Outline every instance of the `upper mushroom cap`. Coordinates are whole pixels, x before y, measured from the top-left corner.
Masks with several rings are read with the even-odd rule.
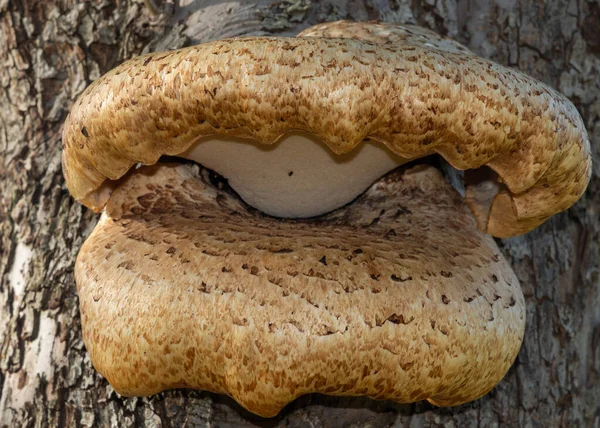
[[[96,211],[103,207],[111,191],[110,181],[121,177],[136,163],[153,164],[163,155],[176,155],[188,149],[199,137],[216,134],[250,138],[269,145],[290,130],[301,129],[323,140],[336,153],[348,152],[365,139],[377,140],[402,157],[417,158],[437,152],[456,168],[467,169],[489,165],[502,179],[501,191],[494,197],[467,189],[469,202],[482,228],[494,236],[512,236],[531,230],[552,215],[569,207],[583,194],[592,173],[589,141],[581,119],[572,103],[558,92],[522,73],[477,57],[460,45],[416,27],[344,22],[318,26],[301,34],[308,37],[284,38],[254,37],[222,40],[169,52],[145,55],[125,62],[90,85],[79,98],[66,121],[63,133],[63,169],[68,187],[74,197]]]

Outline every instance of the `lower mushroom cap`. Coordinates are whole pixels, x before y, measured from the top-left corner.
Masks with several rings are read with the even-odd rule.
[[[517,279],[491,237],[483,235],[459,196],[434,168],[421,166],[386,176],[351,205],[314,220],[278,220],[248,208],[231,193],[211,184],[208,172],[188,165],[161,165],[141,168],[123,180],[112,194],[101,220],[79,254],[75,271],[80,301],[84,339],[94,365],[122,395],[149,395],[169,388],[188,387],[228,394],[249,410],[263,416],[273,416],[298,395],[314,392],[336,395],[361,395],[404,402],[426,399],[439,406],[453,405],[479,398],[500,381],[516,357],[525,331],[524,300]]]

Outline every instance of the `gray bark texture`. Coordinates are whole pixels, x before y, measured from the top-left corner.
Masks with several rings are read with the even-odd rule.
[[[600,427],[600,220],[600,11],[600,0],[264,0],[242,1],[200,0],[50,0],[0,0],[0,427],[65,426],[232,427],[236,426],[477,427],[512,426],[539,427]],[[178,47],[218,38],[248,34],[291,35],[314,23],[338,19],[375,20],[420,24],[461,41],[482,56],[525,71],[567,95],[579,109],[590,134],[596,165],[590,188],[578,204],[527,235],[499,242],[515,269],[527,299],[527,331],[522,350],[507,377],[490,393],[478,401],[453,408],[436,408],[426,403],[403,405],[360,398],[338,398],[312,395],[295,400],[277,417],[266,421],[248,413],[228,398],[198,391],[170,391],[146,398],[119,397],[92,366],[83,344],[73,270],[76,253],[98,218],[70,197],[61,174],[61,127],[71,105],[88,84],[125,59],[149,51]]]

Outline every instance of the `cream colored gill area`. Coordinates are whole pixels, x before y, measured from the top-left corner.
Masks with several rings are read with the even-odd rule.
[[[293,218],[304,218],[320,215],[336,209],[350,202],[381,176],[408,160],[392,153],[381,143],[365,141],[348,154],[335,155],[323,142],[307,133],[294,132],[287,134],[273,145],[264,145],[251,140],[222,136],[212,136],[201,140],[180,156],[194,161],[217,172],[228,180],[231,187],[251,206],[271,216]]]

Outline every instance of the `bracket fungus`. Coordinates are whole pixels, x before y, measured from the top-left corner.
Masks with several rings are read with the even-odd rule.
[[[95,367],[123,395],[147,395],[175,387],[195,388],[230,395],[248,410],[270,417],[301,394],[362,395],[408,403],[425,399],[441,407],[459,404],[483,396],[501,380],[517,355],[524,334],[525,306],[518,280],[492,238],[521,235],[572,204],[583,194],[592,172],[589,142],[578,111],[563,95],[525,75],[476,56],[461,45],[417,26],[342,22],[313,26],[296,37],[247,37],[216,41],[175,51],[149,54],[127,61],[91,84],[76,102],[65,123],[63,137],[63,170],[71,195],[103,216],[79,253],[75,269],[85,343]],[[458,170],[488,168],[478,179],[467,183],[465,201],[432,165],[403,163],[437,153]],[[194,162],[158,162],[162,155],[186,157]]]

